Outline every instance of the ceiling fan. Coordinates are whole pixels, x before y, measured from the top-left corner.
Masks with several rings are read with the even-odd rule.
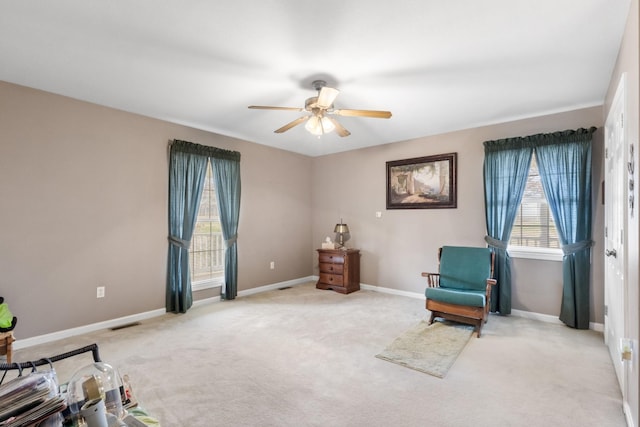
[[[260,106],[252,105],[247,108],[253,109],[284,110],[306,112],[310,113],[296,119],[274,131],[276,133],[282,133],[306,121],[305,128],[311,133],[318,136],[335,130],[340,137],[350,136],[350,132],[331,116],[332,115],[358,117],[385,118],[390,118],[392,114],[388,111],[345,109],[334,109],[333,103],[339,93],[338,89],[327,87],[325,80],[316,80],[312,82],[313,88],[318,91],[318,95],[307,99],[303,108],[295,107]]]

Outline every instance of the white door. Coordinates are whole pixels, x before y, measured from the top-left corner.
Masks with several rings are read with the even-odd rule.
[[[623,396],[623,403],[626,407],[628,391],[628,365],[622,362],[619,346],[620,340],[627,333],[626,292],[625,274],[626,268],[625,232],[626,226],[627,192],[627,182],[626,159],[627,145],[625,127],[625,76],[623,75],[615,95],[613,103],[605,124],[605,262],[605,341],[608,346]]]

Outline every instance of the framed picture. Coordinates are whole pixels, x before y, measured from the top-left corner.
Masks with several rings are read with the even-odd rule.
[[[457,208],[457,152],[438,155],[386,162],[387,187],[386,192],[386,209],[418,209]]]

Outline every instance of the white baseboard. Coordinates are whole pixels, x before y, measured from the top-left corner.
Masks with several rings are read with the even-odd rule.
[[[564,325],[564,323],[556,316],[538,313],[512,309],[511,315],[543,322]],[[423,293],[411,292],[382,287],[364,284],[361,284],[361,288],[374,291],[420,299],[424,299],[425,297]],[[589,329],[600,332],[604,332],[604,325],[601,323],[590,322]]]
[[[528,319],[540,321],[542,322],[563,325],[564,323],[556,316],[539,313],[525,311],[514,309],[511,310],[511,315]]]
[[[632,415],[631,408],[628,402],[628,401],[625,400],[623,404],[623,412],[625,416],[625,418],[627,422],[627,427],[635,427],[634,421]]]
[[[164,315],[167,310],[159,309],[100,322],[25,339],[17,339],[13,345],[16,350],[75,336],[108,328],[112,328]],[[258,287],[238,292],[239,297],[251,295],[262,292],[293,286],[318,280],[318,275],[305,277]],[[365,284],[361,283],[361,289],[419,299],[425,299],[424,294],[419,292],[412,292]],[[512,310],[512,315],[550,323],[564,324],[555,316],[518,310]],[[222,299],[218,296],[194,301],[193,306],[196,307],[217,302]],[[604,330],[604,324],[591,322],[589,328],[600,332]]]
[[[395,289],[378,286],[370,285],[361,283],[361,288],[367,290],[371,290],[377,292],[385,293],[413,298],[418,299],[424,299],[425,297],[424,293],[404,291]]]
[[[307,276],[307,277],[290,280],[277,283],[269,285],[266,285],[238,292],[238,296],[246,296],[258,293],[297,285],[310,282],[318,279],[318,276]]]
[[[298,285],[303,283],[307,283],[313,280],[317,280],[319,278],[312,276],[308,276],[308,277],[291,280],[258,287],[238,292],[238,297],[246,296],[262,292]],[[193,302],[193,307],[205,305],[221,301],[221,296],[215,296],[217,297],[212,297],[198,300]]]
[[[167,311],[163,308],[137,314],[131,315],[109,320],[69,329],[47,334],[24,339],[17,339],[13,344],[14,349],[19,349],[33,346],[96,331],[120,326],[164,315]]]
[[[152,318],[161,316],[166,314],[166,309],[162,308],[146,312],[95,323],[42,335],[24,339],[16,339],[12,346],[16,350],[50,342],[100,330],[117,327]],[[238,296],[244,296],[276,289],[288,286],[293,286],[313,280],[313,276],[267,285],[238,292]],[[198,300],[193,302],[193,307],[209,304],[220,301],[220,296]]]
[[[539,313],[525,311],[512,309],[512,315],[519,317],[555,324],[564,325],[564,323],[556,316]],[[601,323],[590,322],[589,329],[599,332],[604,332],[604,325]]]

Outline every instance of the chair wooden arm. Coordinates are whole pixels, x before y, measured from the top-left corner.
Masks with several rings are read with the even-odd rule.
[[[485,323],[486,321],[486,316],[488,316],[490,308],[491,294],[491,287],[497,284],[497,280],[495,279],[487,279],[486,294],[485,316]]]
[[[489,296],[491,292],[491,287],[497,284],[497,280],[495,279],[487,279],[487,283],[486,290],[487,296]]]
[[[489,302],[491,293],[491,287],[497,284],[497,280],[495,279],[487,279],[486,294],[487,298],[487,302]]]
[[[440,275],[439,273],[435,273],[423,272],[421,277],[426,277],[427,281],[428,287],[439,287],[439,281]]]

